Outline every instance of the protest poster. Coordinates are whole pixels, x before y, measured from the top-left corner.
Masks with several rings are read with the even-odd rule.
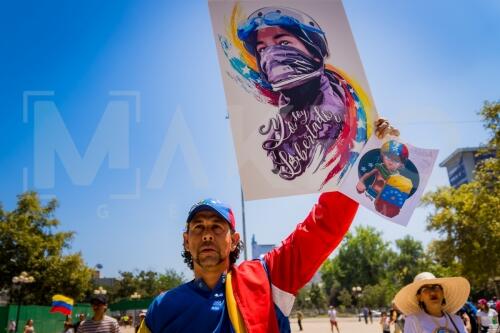
[[[370,139],[361,152],[359,158],[341,185],[340,191],[370,210],[393,222],[406,226],[419,202],[429,178],[439,150],[419,148],[406,143],[402,143],[399,139],[391,138],[380,140],[374,135]]]
[[[263,1],[237,1],[209,0],[212,24],[225,93],[232,133],[245,200],[329,191],[336,189],[352,167],[373,130],[373,123],[377,116],[367,81],[341,0]]]

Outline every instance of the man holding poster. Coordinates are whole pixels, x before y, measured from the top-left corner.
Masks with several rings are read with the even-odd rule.
[[[236,229],[236,222],[231,208],[217,200],[207,199],[195,204],[189,211],[183,236],[183,256],[187,264],[194,272],[195,279],[158,296],[149,307],[146,318],[139,329],[139,333],[182,332],[290,332],[289,316],[297,293],[312,277],[324,261],[340,242],[349,228],[357,210],[358,204],[339,192],[322,193],[317,203],[303,222],[277,247],[258,260],[246,261],[236,265],[241,245],[240,236]],[[395,130],[385,121],[379,119],[377,128],[379,135],[394,134]]]

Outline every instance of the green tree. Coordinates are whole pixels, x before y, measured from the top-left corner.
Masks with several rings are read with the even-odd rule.
[[[499,258],[500,248],[500,184],[499,180],[500,168],[498,145],[500,138],[500,127],[499,118],[500,102],[490,103],[486,102],[480,112],[485,127],[490,133],[490,138],[486,146],[487,151],[494,152],[494,156],[480,163],[477,167],[473,181],[457,188],[441,187],[425,196],[423,202],[434,207],[434,212],[427,217],[427,229],[439,231],[441,238],[432,242],[430,248],[434,257],[439,259],[442,265],[450,267],[454,266],[460,274],[468,278],[472,285],[474,291],[483,290],[489,285],[498,288],[492,281],[496,277],[500,276],[500,262]],[[500,290],[496,290],[497,295]]]
[[[390,257],[388,274],[392,282],[398,286],[403,286],[412,282],[415,276],[421,272],[426,270],[425,268],[429,266],[426,259],[422,243],[412,238],[408,234],[405,238],[396,240],[395,243],[397,251],[395,254]]]
[[[308,297],[309,290],[309,286],[305,286],[298,291],[293,307],[294,311],[301,310],[305,309],[310,307],[309,296]]]
[[[331,290],[334,280],[339,282],[341,287],[350,290],[354,286],[374,285],[385,276],[388,265],[388,259],[391,255],[388,243],[382,240],[381,233],[371,227],[357,226],[354,234],[348,233],[344,239],[337,255],[332,259],[326,261],[323,265],[321,271],[324,284],[327,291]]]
[[[176,270],[171,269],[167,269],[164,274],[159,274],[158,279],[158,287],[157,292],[163,292],[174,288],[178,286],[184,282],[184,276],[181,272],[180,274],[175,271]]]
[[[125,299],[129,298],[135,292],[141,293],[137,279],[133,272],[123,271],[119,271],[119,275],[118,280],[113,286],[113,287],[109,292],[109,297],[111,301],[117,301],[121,299]]]
[[[158,284],[158,278],[159,274],[156,272],[150,270],[146,271],[142,270],[136,275],[136,279],[140,293],[144,296],[149,297],[157,295],[160,292]]]
[[[309,290],[309,297],[312,305],[317,312],[320,313],[326,308],[326,298],[323,290],[318,284],[314,283],[312,283]]]
[[[43,205],[36,192],[27,192],[18,196],[17,207],[10,212],[0,209],[0,289],[10,289],[12,277],[26,271],[35,278],[35,282],[23,287],[25,291],[24,301],[29,304],[49,304],[54,294],[63,294],[80,301],[91,287],[91,270],[85,265],[80,253],[70,254],[65,255],[62,251],[70,249],[70,242],[74,236],[73,232],[57,232],[56,229],[61,223],[53,216],[58,205],[56,200],[51,200]]]
[[[164,273],[158,273],[150,270],[146,271],[144,270],[132,272],[124,271],[119,272],[120,276],[117,283],[114,286],[110,292],[110,298],[116,300],[129,298],[134,292],[138,292],[143,297],[153,297],[164,291],[169,290],[176,287],[184,282],[183,274],[180,274],[171,269],[167,269]]]
[[[351,306],[352,302],[352,298],[351,293],[345,288],[341,290],[338,297],[337,298],[340,303],[341,304],[345,307],[347,308]]]
[[[386,279],[382,279],[380,282],[374,285],[369,285],[365,286],[360,296],[360,303],[369,307],[372,308],[388,307],[398,289],[390,281]]]

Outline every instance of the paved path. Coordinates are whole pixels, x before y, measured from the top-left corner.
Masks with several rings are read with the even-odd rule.
[[[373,324],[365,324],[364,321],[359,322],[357,318],[339,318],[338,322],[340,333],[383,333],[380,325],[378,322],[379,318],[374,318]],[[328,318],[324,317],[325,318],[307,318],[302,322],[303,328],[302,333],[330,333],[330,324]],[[292,332],[299,332],[297,321],[294,317],[291,321]],[[337,333],[337,332],[334,328],[334,332]]]
[[[365,324],[364,321],[359,322],[357,318],[339,318],[339,322],[340,333],[382,333],[381,327],[378,323],[378,319],[374,319],[373,324]],[[303,320],[303,329],[302,333],[327,333],[331,332],[328,317],[322,318],[307,318]],[[298,328],[297,320],[292,317],[291,322],[292,332],[301,332]],[[134,333],[132,326],[121,326],[121,333]]]

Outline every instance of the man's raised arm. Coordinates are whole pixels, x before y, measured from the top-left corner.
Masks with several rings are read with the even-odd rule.
[[[264,259],[271,278],[273,293],[276,305],[284,301],[293,303],[294,297],[298,290],[304,286],[313,276],[324,261],[339,244],[348,230],[353,220],[359,204],[339,192],[329,192],[321,194],[317,203],[304,221],[297,225],[296,229],[283,241],[281,245],[265,255]],[[275,298],[280,298],[280,301]]]

